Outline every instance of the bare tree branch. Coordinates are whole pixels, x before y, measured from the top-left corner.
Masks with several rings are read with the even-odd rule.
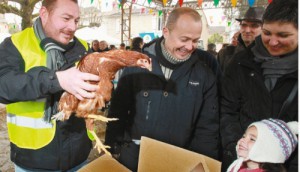
[[[20,15],[20,10],[17,8],[10,5],[4,4],[5,3],[0,3],[0,14],[8,13],[12,13],[18,15]]]
[[[39,15],[37,14],[33,14],[34,6],[42,0],[3,0],[1,1],[0,2],[0,12],[1,14],[8,13],[12,13],[21,17],[22,19],[22,29],[32,26],[32,19]],[[11,5],[8,5],[7,1],[17,3],[20,5],[20,9],[17,8]]]

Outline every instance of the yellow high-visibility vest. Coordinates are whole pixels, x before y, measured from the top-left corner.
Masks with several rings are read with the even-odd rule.
[[[43,120],[45,104],[45,98],[40,100],[19,102],[6,105],[7,113],[7,120],[8,132],[10,141],[16,145],[21,148],[34,149],[38,149],[43,147],[50,143],[54,138],[56,126],[56,123],[53,119],[49,124]],[[46,52],[40,48],[40,42],[35,35],[32,27],[26,29],[23,31],[12,35],[11,39],[13,43],[20,53],[25,62],[25,72],[36,66],[46,66],[46,62],[47,56]],[[88,49],[88,45],[85,41],[81,40],[80,41],[87,51]]]

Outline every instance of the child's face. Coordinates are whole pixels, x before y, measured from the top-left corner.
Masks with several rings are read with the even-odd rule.
[[[238,141],[237,148],[237,153],[239,157],[244,157],[242,158],[247,159],[250,151],[254,144],[257,138],[257,130],[255,126],[250,126],[252,127],[248,128],[242,138]]]

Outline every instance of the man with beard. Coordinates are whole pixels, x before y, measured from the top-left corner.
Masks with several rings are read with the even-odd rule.
[[[74,95],[79,99],[88,98],[93,98],[96,90],[97,86],[84,82],[89,80],[94,81],[99,81],[99,77],[95,75],[80,72],[75,66],[75,62],[79,61],[81,57],[85,56],[90,50],[86,42],[75,37],[74,36],[79,20],[79,8],[77,0],[43,0],[39,15],[33,26],[13,35],[5,40],[0,46],[0,103],[7,104],[7,116],[8,132],[11,144],[11,159],[15,164],[15,171],[75,171],[81,167],[86,161],[92,147],[92,143],[88,136],[84,119],[73,116],[68,120],[64,122],[51,120],[51,115],[57,114],[57,104],[63,91],[66,91]]]
[[[239,32],[235,33],[233,39],[237,37],[237,41],[238,41],[236,45],[232,45],[228,46],[225,50],[218,54],[218,60],[220,64],[222,71],[223,72],[224,72],[231,60],[234,55],[250,46],[250,47],[254,44],[252,44],[255,40],[255,38],[261,34],[262,18],[264,10],[264,8],[262,7],[250,7],[246,12],[244,16],[241,18],[235,19],[240,22],[240,28]]]

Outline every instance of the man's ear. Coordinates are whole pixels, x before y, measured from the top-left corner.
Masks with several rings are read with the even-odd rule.
[[[167,27],[163,27],[163,28],[162,32],[164,37],[166,38],[169,34],[169,29]]]
[[[39,12],[39,15],[42,21],[42,23],[46,23],[46,20],[47,22],[49,15],[49,11],[45,8],[47,7],[42,6]]]

